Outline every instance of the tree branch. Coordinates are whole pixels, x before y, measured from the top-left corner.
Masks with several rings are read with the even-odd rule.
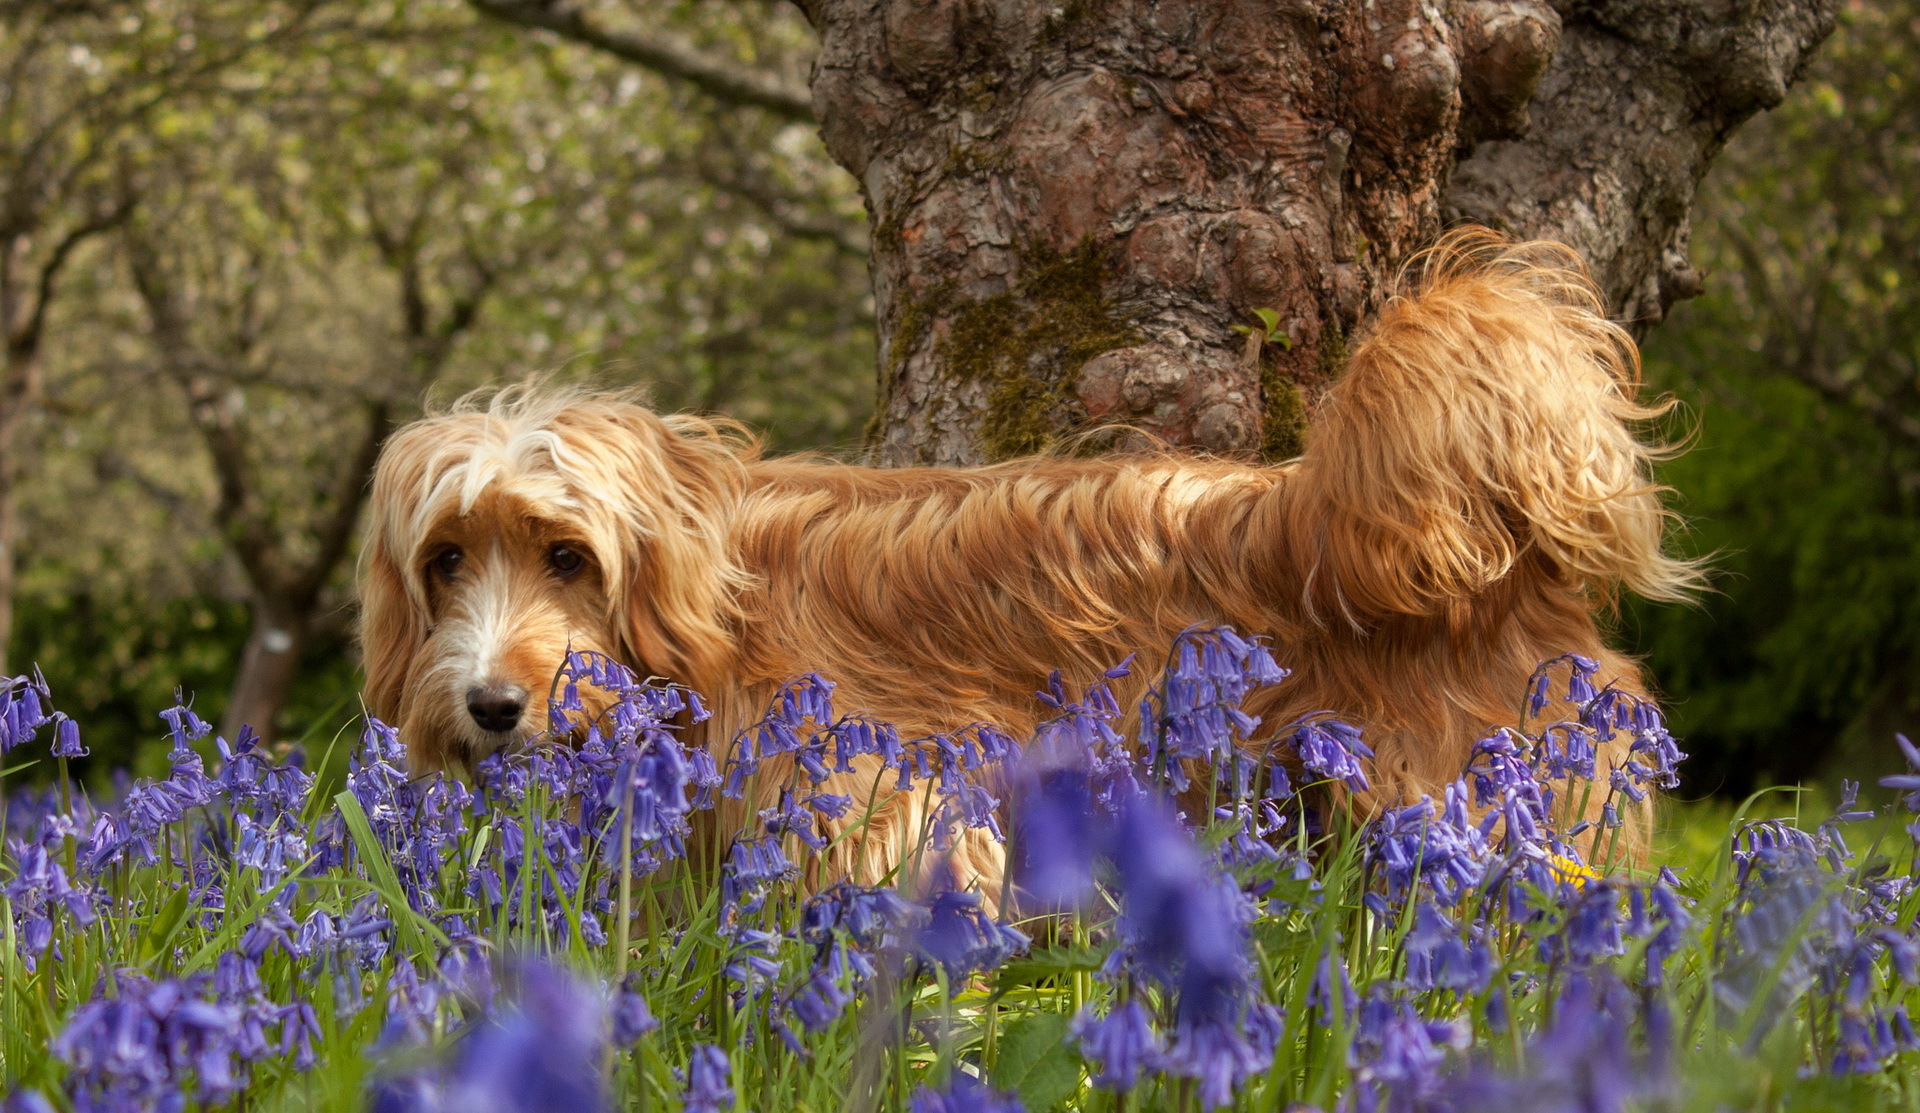
[[[154,340],[165,369],[186,395],[190,419],[207,447],[219,489],[214,515],[239,562],[259,593],[276,596],[284,593],[284,575],[280,566],[280,547],[254,503],[258,488],[246,442],[244,427],[230,415],[223,413],[215,362],[194,344],[187,323],[188,318],[151,247],[134,234],[126,237],[135,288],[148,311]]]
[[[661,74],[686,81],[712,97],[729,103],[758,107],[785,118],[805,122],[815,122],[811,93],[805,86],[764,70],[707,53],[677,34],[662,30],[643,32],[607,29],[589,20],[572,0],[469,0],[478,11],[508,23],[549,31],[561,37],[588,45]]]
[[[132,213],[134,201],[126,197],[110,211],[98,214],[71,229],[60,239],[39,269],[34,302],[25,322],[7,341],[10,352],[17,358],[32,358],[37,352],[45,321],[59,276],[74,250],[84,241],[121,223]]]
[[[796,238],[827,241],[849,256],[865,260],[869,251],[869,240],[864,226],[811,212],[805,202],[787,195],[764,177],[717,165],[703,157],[695,168],[700,178],[715,188],[737,195],[757,207],[784,232]]]
[[[366,402],[364,429],[356,450],[342,462],[333,484],[331,513],[315,530],[317,554],[289,587],[304,612],[311,609],[335,568],[344,557],[354,534],[381,448],[394,425],[389,405],[383,399]]]

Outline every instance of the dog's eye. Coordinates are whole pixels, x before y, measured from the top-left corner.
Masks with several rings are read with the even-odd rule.
[[[553,571],[561,577],[569,576],[579,571],[583,564],[583,557],[578,551],[564,545],[555,545],[549,551],[549,564]]]
[[[431,565],[432,569],[445,579],[451,581],[455,576],[464,558],[462,550],[457,547],[449,547],[438,554],[433,560]]]

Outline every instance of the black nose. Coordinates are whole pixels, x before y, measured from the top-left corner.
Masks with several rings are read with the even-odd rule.
[[[467,707],[475,722],[485,731],[503,733],[516,729],[526,704],[527,690],[516,685],[475,687],[467,693]]]

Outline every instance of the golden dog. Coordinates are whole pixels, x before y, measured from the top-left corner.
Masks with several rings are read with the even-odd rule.
[[[1396,803],[1452,781],[1487,728],[1516,722],[1530,675],[1543,658],[1574,651],[1602,663],[1596,682],[1639,686],[1633,663],[1605,647],[1595,617],[1621,587],[1661,600],[1683,595],[1698,572],[1662,551],[1666,513],[1634,425],[1661,412],[1636,402],[1638,355],[1568,250],[1545,244],[1508,246],[1484,232],[1452,236],[1428,258],[1419,281],[1389,303],[1314,416],[1303,457],[1271,467],[1163,452],[1091,458],[1030,458],[977,468],[880,470],[810,457],[768,459],[733,426],[692,416],[662,416],[619,396],[518,388],[420,420],[393,436],[378,465],[361,574],[368,707],[398,728],[419,770],[463,766],[545,729],[545,698],[568,647],[593,650],[705,693],[715,715],[688,739],[722,745],[760,715],[771,692],[807,669],[838,681],[840,705],[866,709],[911,737],[987,720],[1021,737],[1042,711],[1033,694],[1056,666],[1081,685],[1131,653],[1155,662],[1187,627],[1223,624],[1267,637],[1292,676],[1247,707],[1273,725],[1325,708],[1365,728],[1376,802]],[[885,878],[924,828],[923,800],[862,769],[827,786],[873,809],[866,837],[837,842],[813,877]],[[982,831],[957,840],[954,875],[997,894],[1002,849]],[[1146,668],[1117,687],[1129,707],[1148,681]]]

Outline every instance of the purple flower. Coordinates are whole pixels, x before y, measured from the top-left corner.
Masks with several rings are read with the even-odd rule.
[[[1904,733],[1895,733],[1895,739],[1910,768],[1908,773],[1884,777],[1878,781],[1881,786],[1897,789],[1903,792],[1902,802],[1909,812],[1920,812],[1920,752]]]
[[[1094,857],[1105,838],[1105,816],[1095,816],[1089,778],[1081,768],[1063,768],[1039,772],[1036,786],[1020,804],[1016,844],[1016,877],[1022,891],[1042,909],[1076,908],[1092,890]]]
[[[827,956],[797,991],[788,997],[786,1004],[807,1031],[818,1032],[831,1026],[855,998],[854,987],[872,973],[871,966],[842,942],[837,940],[827,948]]]
[[[644,998],[635,988],[636,978],[630,975],[627,982],[615,996],[611,1009],[612,1038],[615,1045],[622,1048],[630,1047],[647,1033],[659,1027],[659,1022],[651,1013]]]
[[[1119,874],[1121,893],[1120,932],[1129,958],[1168,987],[1181,987],[1181,1009],[1214,1012],[1225,1009],[1248,971],[1241,899],[1232,879],[1219,876],[1204,865],[1191,837],[1163,807],[1145,796],[1126,805],[1119,818],[1114,841],[1114,858]]]
[[[4,1101],[0,1101],[0,1113],[56,1113],[55,1106],[36,1089],[16,1089],[9,1093]]]
[[[1235,739],[1248,740],[1259,727],[1259,720],[1240,711],[1240,704],[1250,692],[1281,682],[1289,673],[1275,664],[1269,650],[1257,641],[1244,640],[1229,627],[1190,629],[1177,638],[1161,681],[1142,703],[1142,722],[1152,727],[1146,759],[1150,768],[1166,777],[1175,791],[1184,790],[1186,777],[1180,763],[1187,760],[1223,760],[1233,753]]]
[[[1234,1093],[1246,1079],[1270,1067],[1283,1031],[1282,1014],[1274,1005],[1255,1001],[1240,1016],[1190,1015],[1184,1006],[1170,1047],[1157,1061],[1166,1073],[1198,1079],[1200,1100],[1203,1108],[1218,1108],[1232,1103]]]
[[[1362,741],[1359,729],[1348,724],[1329,719],[1305,722],[1280,741],[1295,751],[1310,779],[1341,782],[1355,792],[1369,792],[1370,784],[1360,760],[1374,757],[1373,751]]]
[[[1083,1056],[1097,1066],[1092,1084],[1103,1089],[1124,1093],[1136,1086],[1142,1071],[1156,1064],[1162,1049],[1162,1041],[1153,1028],[1147,1010],[1136,998],[1113,1007],[1105,1018],[1097,1018],[1088,1010],[1075,1017],[1070,1031]]]
[[[1367,859],[1386,878],[1389,895],[1399,900],[1409,899],[1417,885],[1424,883],[1439,904],[1450,908],[1479,886],[1487,871],[1488,847],[1484,833],[1472,822],[1466,805],[1467,790],[1463,781],[1457,781],[1446,788],[1444,807],[1435,807],[1429,797],[1401,808],[1388,809],[1371,825],[1367,837]]]
[[[1455,924],[1427,902],[1416,905],[1414,922],[1403,943],[1407,964],[1407,984],[1417,990],[1446,989],[1462,993],[1478,992],[1486,987],[1494,963],[1478,928],[1470,928],[1465,939]]]
[[[50,755],[56,758],[69,758],[84,757],[88,755],[88,750],[81,744],[78,724],[63,713],[56,712],[52,718],[55,728],[55,736]]]
[[[1446,1047],[1464,1045],[1466,1032],[1451,1024],[1429,1022],[1418,1014],[1411,1001],[1382,987],[1359,1006],[1348,1063],[1355,1069],[1357,1085],[1399,1097],[1399,1101],[1388,1101],[1392,1108],[1411,1108],[1407,1101],[1428,1097],[1439,1088]]]
[[[485,1113],[589,1113],[609,1107],[600,1065],[607,1036],[607,1009],[599,995],[560,968],[538,960],[523,960],[512,968],[509,979],[511,1006],[493,1013],[467,1034],[457,1049],[447,1090],[449,1109]]]
[[[692,1050],[686,1075],[686,1089],[682,1097],[686,1113],[720,1113],[734,1104],[734,1092],[730,1084],[730,1064],[726,1052],[712,1044],[695,1044]]]
[[[924,957],[942,967],[951,983],[956,984],[972,973],[994,969],[1028,946],[1030,939],[1018,930],[996,922],[981,908],[981,899],[977,894],[948,889],[937,894],[929,904],[929,917],[918,937],[916,949]]]
[[[995,1090],[970,1075],[955,1070],[945,1089],[937,1090],[923,1085],[916,1090],[910,1100],[910,1113],[1025,1113],[1025,1107],[1015,1095]]]
[[[1632,993],[1614,978],[1576,973],[1554,1003],[1553,1015],[1547,1029],[1528,1043],[1524,1073],[1506,1074],[1484,1063],[1448,1081],[1432,1104],[1438,1108],[1461,1110],[1524,1110],[1541,1113],[1618,1113],[1661,1092],[1667,1082],[1661,1054],[1633,1055],[1628,1034],[1636,1013]],[[1646,1015],[1650,1042],[1659,1044],[1663,1011],[1657,1006]]]

